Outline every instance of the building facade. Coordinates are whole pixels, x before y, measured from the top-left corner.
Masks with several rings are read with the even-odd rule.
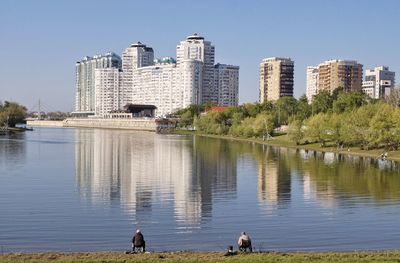
[[[154,52],[152,47],[148,47],[140,42],[138,42],[125,49],[122,55],[122,64],[121,83],[120,87],[121,97],[121,105],[125,105],[133,102],[133,85],[135,70],[139,68],[144,67],[150,66],[154,64]]]
[[[120,70],[116,68],[103,68],[95,70],[95,115],[98,116],[103,117],[113,111],[119,110],[121,108],[120,101]]]
[[[310,66],[308,66],[307,69],[306,96],[309,103],[311,103],[313,98],[318,92],[318,75],[319,77],[318,71],[318,67]]]
[[[165,116],[180,109],[187,107],[192,104],[201,104],[202,72],[203,63],[197,60],[185,60],[180,62],[178,66],[172,58],[164,58],[160,60],[156,60],[156,64],[152,66],[138,68],[135,72],[133,83],[133,104],[148,104],[157,106],[156,113],[157,116]]]
[[[92,115],[95,111],[95,70],[103,68],[112,68],[121,69],[121,58],[114,53],[110,52],[103,55],[97,55],[93,57],[84,57],[84,59],[76,63],[76,86],[75,109],[76,113]]]
[[[110,58],[111,63],[91,68],[90,83],[93,87],[89,109],[99,117],[104,117],[112,111],[123,110],[125,105],[130,104],[156,105],[156,116],[165,116],[179,109],[184,108],[192,104],[200,104],[208,102],[223,106],[238,105],[239,67],[221,64],[214,65],[215,49],[209,41],[205,41],[203,37],[193,34],[180,43],[176,49],[176,60],[170,57],[154,60],[154,50],[139,42],[125,49],[121,59],[113,60],[114,56]],[[81,87],[81,76],[77,74],[77,112],[83,112],[81,105],[88,102],[81,91],[88,89]]]
[[[384,98],[389,95],[394,88],[395,84],[395,72],[389,71],[389,67],[384,66],[380,66],[373,69],[367,69],[366,72],[365,79],[362,83],[362,91],[372,98],[377,99]]]
[[[177,87],[182,93],[182,109],[192,104],[197,104],[197,105],[202,103],[203,73],[203,66],[204,66],[202,62],[198,60],[194,60],[188,59],[190,60],[186,60],[180,61],[177,65],[178,74],[175,76],[177,77],[176,81]]]
[[[141,104],[154,105],[157,107],[156,111],[158,116],[162,116],[179,108],[181,99],[181,95],[178,89],[175,89],[176,72],[176,64],[172,63],[170,64],[160,65],[156,65],[138,68],[135,72],[135,75],[133,83],[133,97],[132,104]]]
[[[356,61],[350,60],[330,60],[322,63],[318,65],[318,91],[322,90],[326,90],[332,93],[336,89],[340,87],[346,92],[354,92],[361,91],[362,85],[362,70],[363,66]]]
[[[280,97],[289,96],[293,96],[294,74],[294,62],[289,58],[283,58],[273,57],[264,59],[260,65],[260,76],[259,99],[260,103],[263,103],[267,101],[277,101]]]
[[[197,60],[203,62],[202,69],[202,79],[201,102],[205,103],[209,102],[217,104],[218,102],[218,91],[214,84],[214,74],[215,52],[215,48],[210,41],[206,41],[203,37],[195,33],[195,34],[187,37],[186,40],[181,41],[179,45],[177,45],[176,52],[177,64],[179,65],[182,61],[193,60]]]
[[[214,69],[215,74],[214,76],[215,86],[218,92],[218,106],[238,106],[239,81],[239,67],[230,65],[222,64],[215,64],[215,71]]]

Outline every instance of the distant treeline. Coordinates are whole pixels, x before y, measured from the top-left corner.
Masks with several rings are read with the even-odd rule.
[[[15,127],[16,124],[24,122],[26,113],[27,111],[26,107],[23,106],[15,102],[13,102],[5,101],[4,103],[0,102],[0,126],[4,126]]]
[[[193,105],[176,113],[180,118],[179,126],[183,128],[195,127],[196,131],[201,133],[249,138],[264,138],[275,135],[279,132],[278,128],[284,125],[288,125],[287,133],[292,141],[298,144],[320,143],[322,147],[329,145],[340,147],[358,146],[367,149],[379,148],[396,149],[400,146],[400,94],[397,90],[384,100],[375,100],[360,92],[344,92],[340,87],[331,94],[327,91],[322,91],[315,95],[311,104],[309,104],[305,95],[297,99],[290,97],[283,97],[276,101],[259,104],[246,103],[237,107],[229,107],[225,110],[215,110],[207,111],[210,105]]]

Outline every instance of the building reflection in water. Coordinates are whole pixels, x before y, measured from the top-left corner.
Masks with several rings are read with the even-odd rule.
[[[399,167],[396,162],[329,152],[321,152],[260,146],[253,152],[258,164],[258,197],[260,204],[267,208],[285,208],[286,204],[290,203],[292,187],[297,187],[297,180],[293,185],[292,178],[299,180],[304,202],[316,202],[321,208],[331,209],[354,205],[354,199],[363,196],[364,200],[376,204],[384,204],[400,200],[400,177],[398,177]]]
[[[298,150],[299,162],[295,166],[297,170],[301,171],[303,186],[303,197],[305,201],[316,201],[321,207],[331,209],[341,206],[350,206],[354,205],[353,199],[362,196],[364,201],[369,201],[379,205],[400,200],[400,179],[398,176],[399,168],[397,163],[393,161],[382,160],[373,158],[356,156],[344,154],[315,152],[316,151]],[[295,167],[292,163],[291,167]]]
[[[209,140],[195,137],[169,136],[145,132],[118,131],[97,129],[93,130],[76,129],[76,172],[77,184],[82,197],[95,203],[112,205],[115,203],[122,206],[125,211],[133,215],[136,221],[148,220],[151,215],[155,203],[165,207],[173,206],[172,210],[178,224],[198,224],[203,220],[208,220],[212,214],[213,196],[222,201],[236,197],[236,157],[230,153],[229,144],[220,141],[213,145],[214,152],[210,152],[208,146]]]
[[[287,161],[287,149],[274,148],[270,147],[262,147],[263,151],[263,155],[258,159],[258,196],[260,203],[275,208],[290,203],[291,197],[291,173]]]

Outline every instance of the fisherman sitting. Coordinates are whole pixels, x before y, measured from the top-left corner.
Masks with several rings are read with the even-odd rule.
[[[132,250],[134,253],[145,252],[145,241],[143,236],[140,230],[141,229],[137,229],[136,233],[133,237],[132,240]]]
[[[243,252],[247,252],[248,251],[252,252],[252,246],[250,237],[244,232],[242,232],[238,240],[239,251]]]

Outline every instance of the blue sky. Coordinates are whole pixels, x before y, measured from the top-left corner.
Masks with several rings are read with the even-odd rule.
[[[247,1],[224,0],[178,1],[155,0],[135,1],[68,0],[63,1],[45,0],[28,1],[2,0],[0,4],[0,56],[3,60],[0,64],[0,101],[13,100],[32,108],[39,98],[52,110],[72,111],[74,105],[75,85],[75,63],[84,56],[113,51],[119,54],[133,42],[140,41],[154,48],[156,57],[175,56],[176,45],[188,35],[196,31],[216,46],[216,61],[240,66],[240,103],[258,101],[258,67],[262,58],[276,56],[291,57],[295,62],[295,97],[305,94],[306,65],[316,65],[324,60],[337,58],[357,60],[364,65],[364,69],[385,64],[400,75],[400,0],[363,1],[359,0]]]

